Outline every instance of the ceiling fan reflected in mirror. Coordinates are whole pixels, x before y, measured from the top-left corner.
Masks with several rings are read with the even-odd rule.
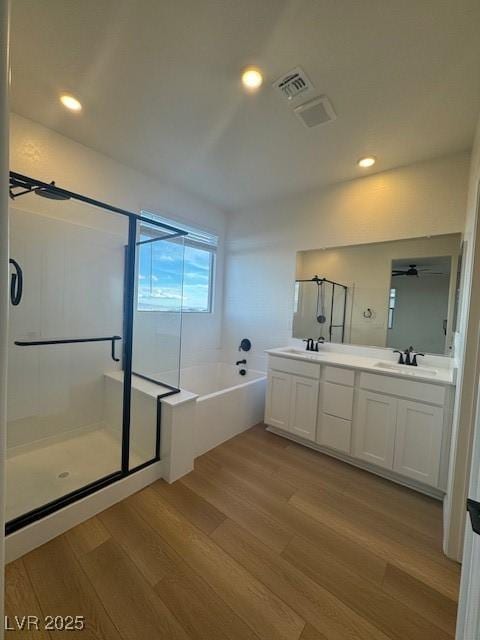
[[[421,272],[426,275],[446,275],[442,272],[431,271],[427,266],[427,268],[422,268],[418,269],[416,264],[410,264],[408,269],[392,269],[392,276],[394,277],[399,276],[420,277]]]

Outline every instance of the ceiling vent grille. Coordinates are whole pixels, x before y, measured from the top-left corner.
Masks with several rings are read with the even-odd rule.
[[[326,96],[321,96],[296,107],[293,111],[306,127],[311,128],[332,121],[336,119],[336,115],[332,106],[329,100]]]
[[[292,70],[277,80],[273,85],[289,102],[301,95],[303,97],[314,91],[313,85],[305,73],[300,67],[297,67]]]

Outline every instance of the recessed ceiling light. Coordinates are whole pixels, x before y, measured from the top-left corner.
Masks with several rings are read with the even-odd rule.
[[[262,85],[263,81],[263,77],[261,73],[258,69],[253,67],[249,67],[243,71],[242,76],[242,82],[245,88],[250,91],[254,91]]]
[[[80,102],[76,98],[71,95],[67,94],[63,94],[60,98],[61,103],[67,108],[72,111],[78,112],[82,110],[82,106]]]
[[[363,168],[367,168],[372,166],[376,163],[376,158],[372,156],[369,156],[362,158],[358,161],[358,165]]]

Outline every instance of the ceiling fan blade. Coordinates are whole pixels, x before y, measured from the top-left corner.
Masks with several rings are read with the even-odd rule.
[[[422,269],[418,269],[419,272],[425,273],[438,275],[441,274],[445,274],[446,276],[446,272],[437,272],[433,271],[429,268],[424,268]]]

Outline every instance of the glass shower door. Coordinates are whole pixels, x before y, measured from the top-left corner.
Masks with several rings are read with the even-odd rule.
[[[124,248],[128,241],[128,218],[77,201],[40,198],[34,192],[13,203],[10,212],[12,272],[12,297],[10,309],[7,452],[7,521],[14,524],[31,514],[91,484],[121,471],[123,395],[121,378],[123,337],[124,277]]]
[[[129,468],[133,469],[160,457],[160,407],[153,399],[178,389],[180,376],[184,251],[183,234],[157,227],[145,222],[137,224],[136,248],[132,367],[132,381]]]

